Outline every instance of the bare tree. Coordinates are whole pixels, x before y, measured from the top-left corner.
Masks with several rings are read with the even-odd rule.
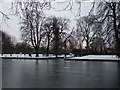
[[[45,21],[44,25],[45,35],[45,41],[47,41],[47,50],[46,53],[47,51],[47,56],[49,56],[49,52],[50,44],[52,40],[53,36],[52,29],[52,18],[48,17]]]
[[[75,46],[74,49],[79,50],[80,48],[80,53],[78,54],[82,55],[83,43],[84,40],[82,34],[81,36],[81,32],[78,28],[78,27],[74,29],[72,33],[72,36],[74,40],[74,42],[73,42]]]
[[[46,20],[48,21],[46,22],[45,27],[48,29],[46,34],[49,36],[47,36],[48,40],[48,44],[51,43],[49,42],[50,40],[53,44],[54,53],[55,53],[57,59],[57,57],[59,48],[61,47],[63,41],[62,40],[62,36],[63,38],[66,33],[65,31],[68,30],[69,26],[68,28],[69,19],[67,19],[59,17],[52,17]],[[46,47],[48,48],[49,46],[49,45]]]
[[[19,2],[18,4],[20,8],[21,14],[21,18],[20,16],[21,20],[21,28],[23,40],[31,42],[31,43],[34,48],[36,53],[36,57],[40,56],[39,55],[38,56],[40,44],[43,36],[44,36],[43,33],[44,31],[42,27],[43,26],[43,22],[45,17],[41,8],[40,9],[40,4],[42,3],[38,2],[35,2],[29,1],[31,2]]]
[[[116,43],[115,47],[116,45],[116,50],[117,54],[116,52],[117,56],[119,56],[120,58],[120,36],[119,38],[120,34],[119,27],[120,20],[119,22],[120,18],[119,19],[120,15],[120,12],[119,14],[120,6],[120,1],[118,0],[118,2],[111,2],[113,1],[109,2],[105,2],[107,1],[101,2],[98,4],[97,12],[98,11],[97,13],[99,18],[98,19],[99,21],[104,23],[104,25],[109,25],[107,24],[111,23],[111,28],[109,28],[109,31],[113,32],[112,33],[112,37],[114,37]],[[109,17],[109,21],[108,19]]]
[[[63,45],[65,52],[65,59],[67,54],[69,52],[71,52],[75,45],[75,39],[73,34],[74,32],[74,27],[70,33],[65,33],[62,38],[63,38]]]
[[[84,40],[86,43],[86,48],[89,55],[90,44],[92,41],[94,36],[95,36],[97,32],[98,31],[94,29],[93,31],[93,29],[95,25],[95,23],[93,22],[95,18],[92,18],[92,16],[86,16],[84,17],[83,17],[77,20],[77,30],[79,31],[77,31],[79,35],[80,37],[81,35],[81,39],[82,43]]]

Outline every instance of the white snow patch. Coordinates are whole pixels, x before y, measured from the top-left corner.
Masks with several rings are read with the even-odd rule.
[[[2,54],[4,55],[0,54],[0,57],[8,57],[13,58],[11,57],[24,58],[48,58],[57,57],[55,55],[51,54],[48,55],[50,56],[42,55],[44,54],[39,54],[39,57],[36,57],[36,54],[31,54],[31,56],[28,55],[30,54]],[[65,55],[63,53],[62,55],[58,55],[58,57],[64,57]],[[66,55],[66,57],[71,57],[71,55]]]
[[[115,55],[85,55],[87,56],[77,57],[73,57],[68,59],[83,59],[96,60],[120,60],[120,58],[119,58]]]

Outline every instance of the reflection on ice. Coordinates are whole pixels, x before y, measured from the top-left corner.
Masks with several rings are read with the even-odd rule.
[[[120,64],[117,62],[102,62],[96,61],[98,62],[77,61],[73,61],[55,60],[38,60],[40,61],[34,60],[12,60],[4,59],[3,62],[3,88],[117,88],[120,81],[119,80],[119,76]]]

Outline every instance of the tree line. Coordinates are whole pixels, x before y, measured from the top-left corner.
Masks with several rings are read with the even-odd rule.
[[[77,24],[76,23],[77,28],[73,28],[71,31],[69,27],[70,20],[65,18],[52,16],[52,17],[45,18],[42,22],[40,27],[35,25],[32,26],[32,30],[31,28],[28,29],[27,25],[31,27],[29,24],[24,17],[24,20],[22,20],[21,25],[22,36],[23,42],[14,44],[11,37],[7,34],[4,31],[2,36],[3,38],[3,53],[21,53],[19,52],[26,53],[36,53],[36,57],[40,56],[38,55],[39,53],[46,54],[46,56],[49,56],[49,54],[55,54],[57,58],[58,53],[59,54],[64,54],[66,55],[72,53],[76,56],[86,55],[91,54],[115,54],[114,51],[115,50],[113,46],[110,46],[110,44],[105,43],[103,37],[100,37],[97,28],[95,32],[95,29],[94,24],[88,25],[89,22],[90,24],[90,20],[87,20],[91,18],[91,17],[88,18],[88,16],[78,19]],[[36,29],[37,27],[41,29]],[[87,46],[84,46],[85,45]]]

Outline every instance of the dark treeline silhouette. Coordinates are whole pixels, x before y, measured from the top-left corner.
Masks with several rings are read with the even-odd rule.
[[[24,42],[14,43],[12,40],[11,36],[6,33],[1,31],[2,33],[2,53],[4,54],[8,53],[9,54],[17,54],[21,53],[26,54],[34,54],[35,52],[34,47],[33,49],[32,45],[29,44]],[[64,42],[61,42],[61,47],[60,45],[57,51],[57,53],[58,55],[63,54],[67,54],[65,55],[72,53],[76,56],[78,56],[87,55],[88,53],[88,52],[87,48],[82,49],[82,51],[79,47],[79,49],[75,47],[78,47],[72,44],[66,46],[67,48],[67,50],[64,46]],[[103,54],[115,54],[115,49],[113,48],[104,48],[102,51],[98,46],[94,46],[94,45],[99,45],[97,44],[96,44],[97,42],[96,43],[92,44],[89,50],[89,54],[100,54],[98,55]],[[46,55],[48,54],[47,47],[48,46],[44,47],[45,46],[41,47],[40,48],[38,52],[38,53]],[[56,56],[56,53],[55,53],[53,44],[52,43],[54,42],[50,42],[49,54],[55,54]]]
[[[1,32],[2,32],[2,43],[1,41],[2,45],[2,53],[13,53],[14,48],[14,44],[10,35],[7,34],[7,33],[0,31]]]

